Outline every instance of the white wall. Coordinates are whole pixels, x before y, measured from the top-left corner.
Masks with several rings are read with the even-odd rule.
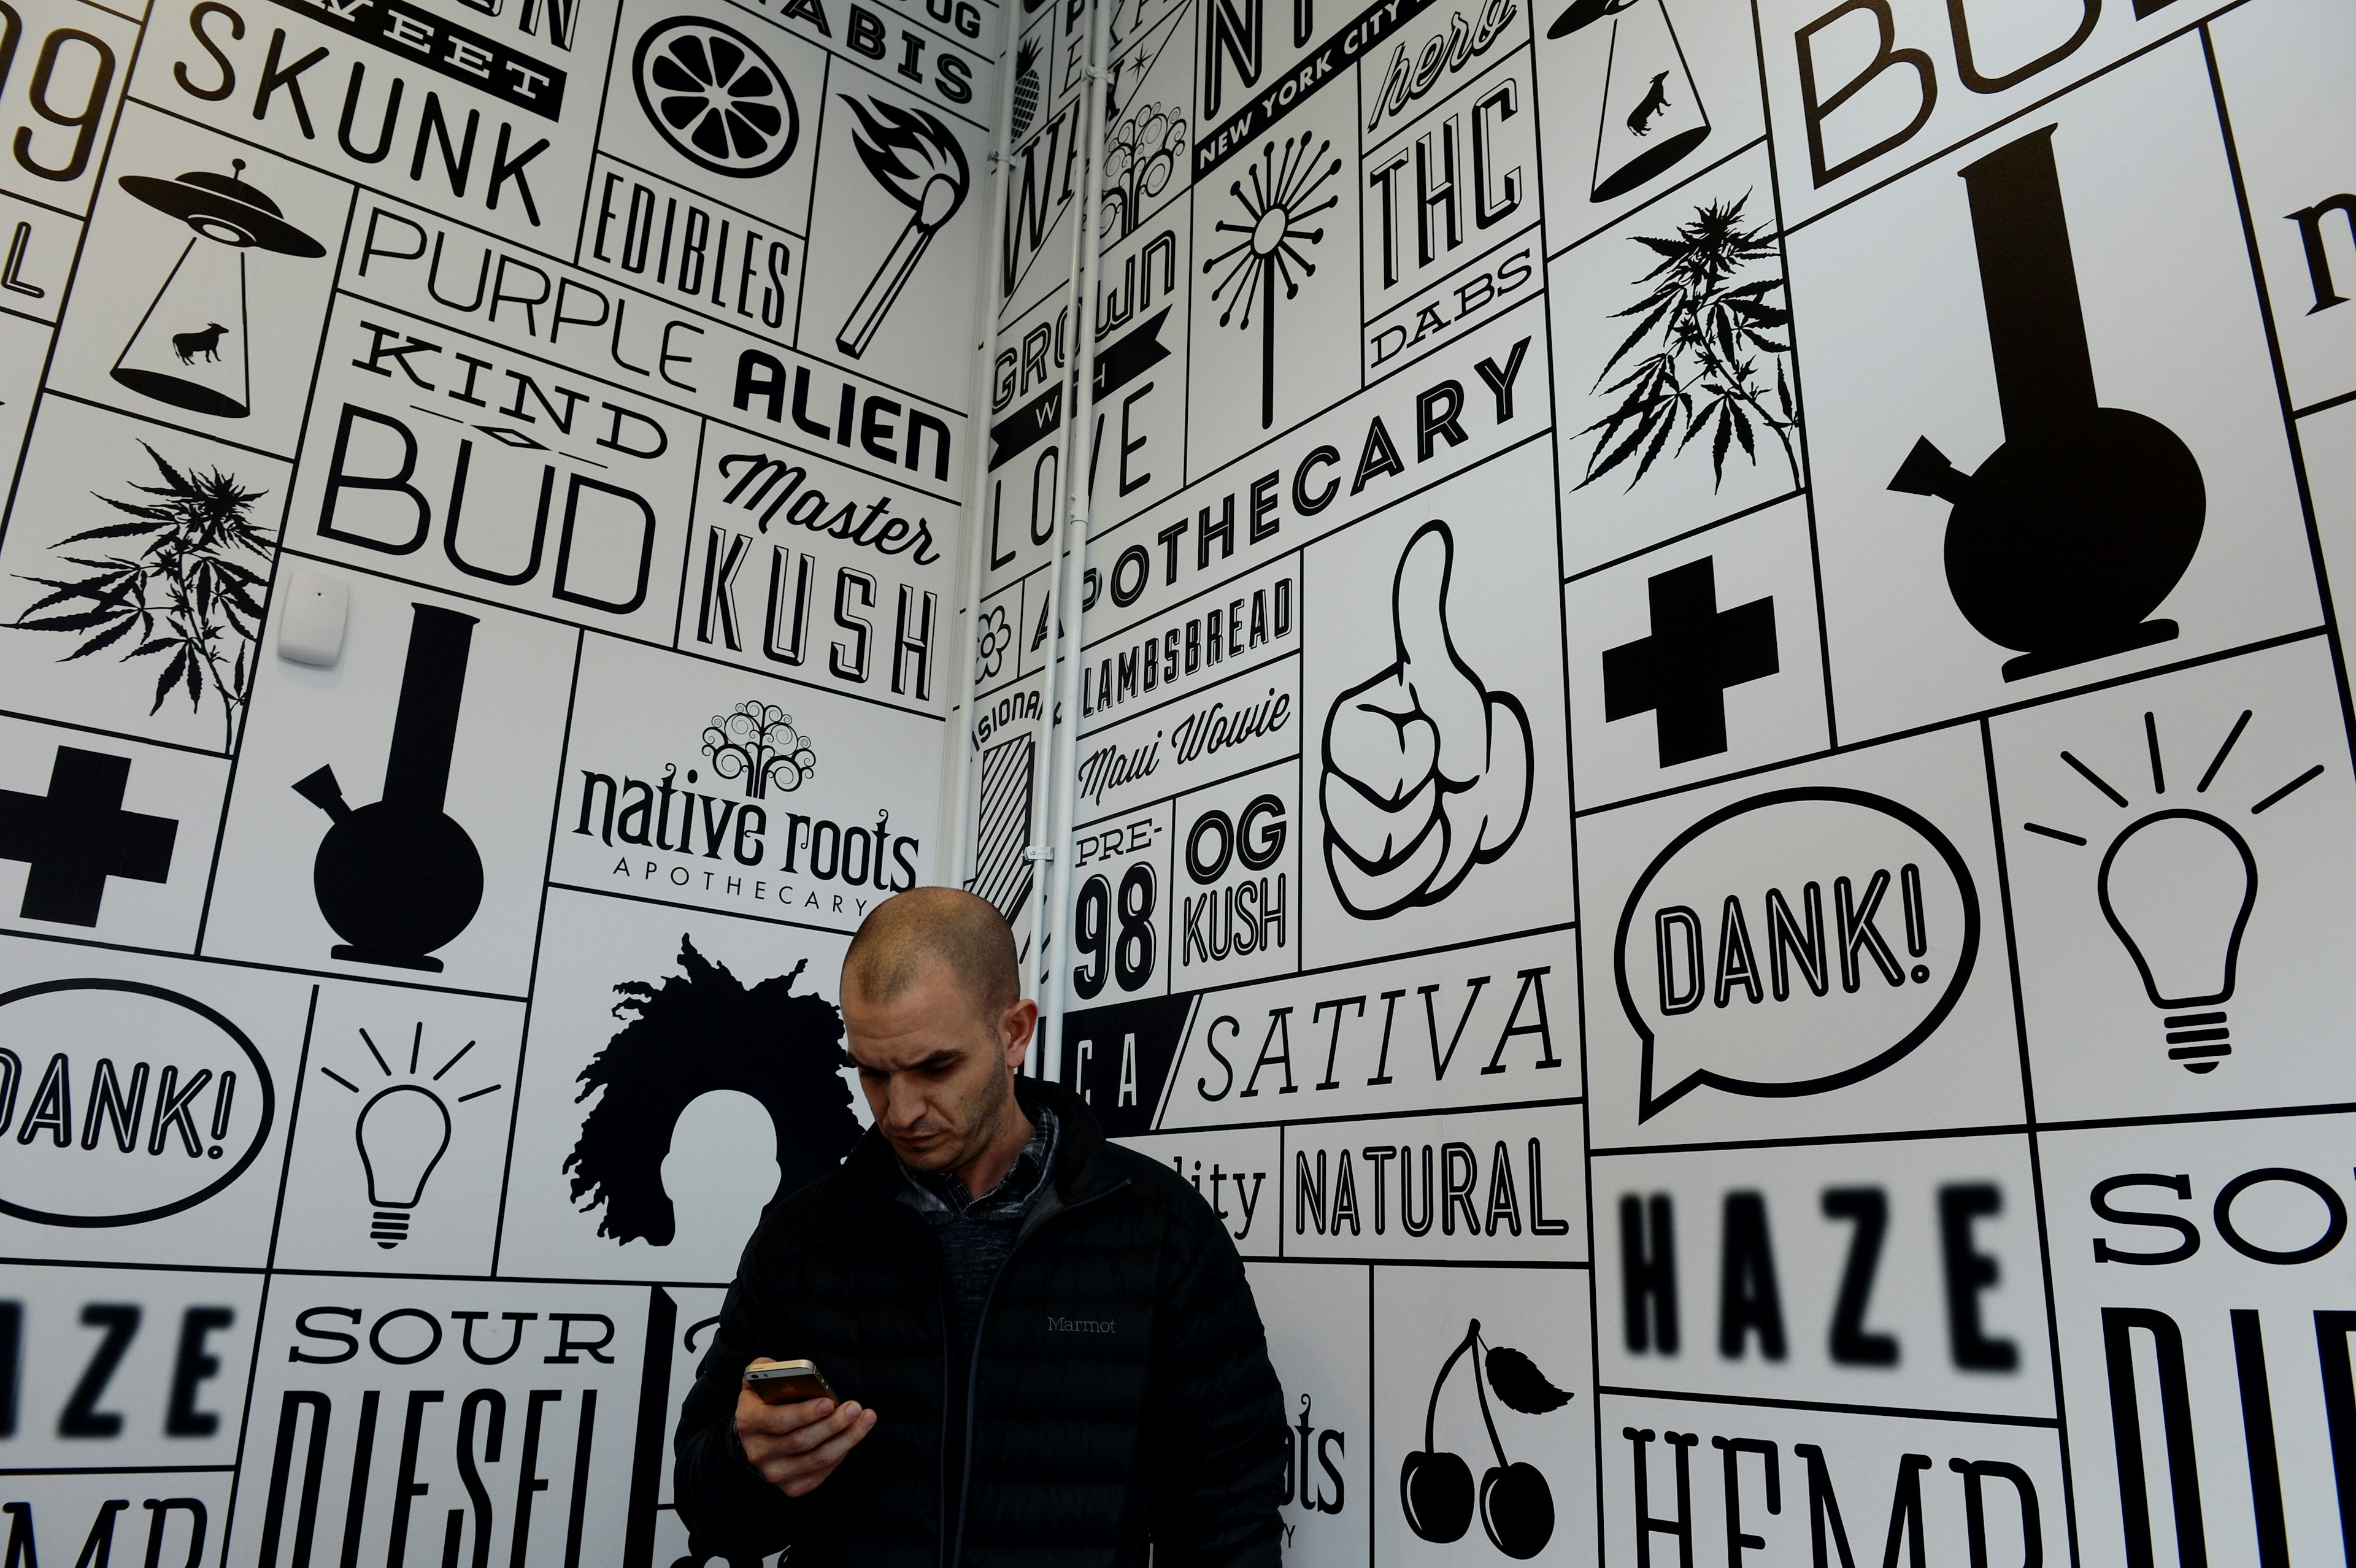
[[[1202,1184],[1249,1259],[1297,1434],[1287,1561],[1833,1562],[2170,1563],[2337,1562],[2356,1507],[2343,1295],[2347,884],[2356,840],[2344,666],[2328,583],[2356,513],[2351,136],[2356,16],[2332,4],[1458,0],[1352,5],[1145,2],[1115,9],[1098,384],[1075,879],[1074,1005],[1061,1064],[1111,1124]],[[1048,560],[1023,529],[1037,445],[1001,463],[973,721],[985,866],[1054,653],[1040,621]],[[1445,1528],[1401,1489],[1430,1440],[1471,1466],[1534,1465],[1553,1511]],[[1061,299],[1026,278],[1003,299],[998,421],[1055,384]],[[1431,1391],[1471,1322],[1572,1398],[1551,1410],[1489,1356],[1493,1450],[1467,1358]],[[1956,496],[1892,491],[1920,438],[1953,459]],[[1272,348],[1248,230],[1278,206]],[[1066,69],[1079,21],[1046,10],[1019,37]],[[1055,166],[1059,123],[1043,107],[1012,176]],[[1838,1507],[1849,1548],[1813,1543],[1818,1499]],[[1665,305],[1737,335],[1678,340]]]
[[[1060,620],[1084,645],[1066,972],[1076,1009],[1053,1054],[1113,1128],[1197,1179],[1248,1256],[1297,1434],[1285,1550],[1301,1563],[1488,1559],[1816,1563],[1812,1520],[1937,1565],[2330,1561],[2356,1509],[2342,1256],[2351,731],[2329,570],[2351,547],[2351,20],[2328,2],[1808,0],[1118,5],[1102,160],[1084,161],[1086,7],[884,3],[224,5],[142,14],[77,0],[16,0],[0,16],[0,1530],[47,1553],[248,1564],[319,1554],[646,1564],[690,1554],[666,1501],[669,1423],[759,1197],[824,1167],[857,1126],[829,1001],[847,932],[890,888],[970,874],[1042,958],[1023,859]],[[1071,263],[1090,177],[1101,199],[1085,613],[1045,614],[1072,356]],[[1651,318],[1655,268],[1712,244],[1678,304],[1749,329],[1721,366]],[[300,571],[349,595],[332,664],[279,656]],[[1513,1471],[1485,1522],[1437,1518],[1430,1450]],[[939,785],[963,746],[974,866],[949,863]],[[698,144],[714,39],[751,116]],[[995,315],[988,414],[969,411],[980,291]],[[1014,127],[1003,189],[988,186],[999,59]],[[1645,425],[1642,388],[1693,400]]]
[[[0,1487],[9,1561],[253,1563],[498,1552],[516,1563],[672,1563],[688,1550],[669,1507],[669,1418],[760,1203],[838,1155],[858,1130],[830,999],[848,933],[881,896],[935,878],[969,421],[971,334],[998,8],[975,0],[656,5],[554,0],[136,7],[26,0],[0,12]],[[340,649],[322,667],[281,656],[283,624],[320,584],[348,596]],[[295,786],[331,767],[344,826]]]

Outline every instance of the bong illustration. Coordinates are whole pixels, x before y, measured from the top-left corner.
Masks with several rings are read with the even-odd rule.
[[[1513,1559],[1530,1559],[1545,1550],[1557,1519],[1549,1486],[1542,1473],[1527,1461],[1508,1462],[1489,1406],[1488,1389],[1494,1387],[1501,1402],[1524,1413],[1541,1414],[1561,1407],[1573,1396],[1551,1385],[1526,1355],[1508,1348],[1488,1346],[1481,1335],[1479,1319],[1472,1319],[1465,1335],[1440,1367],[1428,1406],[1424,1448],[1407,1455],[1400,1471],[1400,1504],[1409,1528],[1421,1539],[1444,1545],[1466,1534],[1476,1502],[1471,1469],[1462,1456],[1435,1449],[1437,1402],[1451,1371],[1466,1353],[1480,1345],[1486,1354],[1476,1360],[1473,1379],[1483,1420],[1497,1461],[1483,1476],[1476,1498],[1484,1531],[1498,1550]]]
[[[233,159],[230,176],[196,170],[171,179],[134,175],[118,180],[130,196],[186,223],[193,234],[110,372],[114,381],[144,396],[191,411],[234,419],[247,417],[251,411],[247,257],[252,250],[312,260],[325,256],[319,240],[287,221],[273,198],[242,179],[245,162]]]
[[[330,950],[337,959],[436,972],[444,965],[430,955],[466,928],[481,902],[484,869],[472,838],[443,809],[476,618],[434,605],[416,605],[380,801],[357,808],[347,805],[332,766],[323,766],[293,786],[334,819],[314,861],[314,889],[322,915],[348,942]]]
[[[2175,621],[2150,617],[2188,570],[2202,535],[2206,494],[2198,461],[2172,430],[2142,413],[2099,405],[2049,125],[2006,144],[1959,171],[1967,187],[2006,441],[1972,473],[1964,475],[1926,438],[1919,439],[1888,486],[1895,492],[1938,496],[1953,504],[1944,541],[1945,571],[1957,607],[1982,635],[2019,654],[2002,666],[2006,680],[2015,680],[2170,640],[2179,632]]]

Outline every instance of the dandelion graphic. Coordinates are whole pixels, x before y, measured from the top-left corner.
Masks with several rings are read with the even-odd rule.
[[[1298,295],[1301,281],[1316,271],[1296,241],[1312,245],[1322,242],[1325,229],[1295,227],[1338,204],[1338,193],[1311,206],[1311,200],[1341,168],[1340,156],[1325,162],[1333,144],[1329,137],[1310,153],[1311,133],[1285,139],[1280,156],[1274,142],[1264,144],[1260,166],[1248,168],[1249,194],[1240,179],[1229,187],[1249,221],[1216,223],[1215,230],[1244,235],[1245,239],[1204,262],[1205,275],[1224,263],[1233,262],[1212,292],[1214,301],[1225,300],[1219,324],[1234,322],[1249,330],[1254,298],[1259,301],[1263,355],[1261,424],[1264,430],[1273,424],[1274,315],[1280,276],[1288,300]]]

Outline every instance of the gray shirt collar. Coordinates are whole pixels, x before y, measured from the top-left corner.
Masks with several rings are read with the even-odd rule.
[[[900,1163],[905,1186],[903,1198],[933,1223],[945,1223],[962,1217],[1000,1223],[1020,1217],[1041,1190],[1054,1165],[1060,1133],[1054,1113],[1043,1105],[1032,1110],[1034,1131],[1001,1181],[989,1193],[975,1198],[955,1174],[948,1171],[919,1173]]]

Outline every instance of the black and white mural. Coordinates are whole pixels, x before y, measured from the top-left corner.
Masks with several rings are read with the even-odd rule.
[[[1212,1],[1113,9],[1101,192],[1084,614],[1046,619],[1073,322],[1051,275],[1077,192],[1049,180],[1085,9],[1027,16],[1013,51],[1018,183],[999,291],[984,579],[965,715],[978,887],[1027,918],[1038,896],[1016,823],[1039,788],[1075,793],[1059,1071],[1117,1131],[1193,1181],[1247,1255],[1286,1389],[1288,1561],[1937,1565],[2340,1563],[2356,1534],[2350,1304],[2328,1289],[2356,1194],[2328,1150],[2355,1092],[2338,1067],[2356,776],[2332,584],[2356,547],[2355,13],[2322,1],[1440,0],[1361,7]],[[1073,775],[1042,769],[1039,713],[1077,690]]]
[[[666,1439],[696,1349],[760,1208],[841,1157],[862,1125],[833,998],[847,934],[879,899],[937,877],[970,443],[971,335],[989,225],[990,131],[1004,18],[994,1],[391,0],[351,5],[13,0],[0,10],[0,1553],[8,1563],[202,1568],[324,1562],[668,1564],[693,1557],[669,1510]]]
[[[2330,1283],[2349,1243],[2343,891],[2356,871],[2350,685],[2331,588],[2356,549],[2356,14],[2333,0],[375,0],[366,5],[9,0],[0,27],[0,1545],[7,1563],[696,1564],[669,1483],[669,1426],[762,1204],[838,1160],[865,1114],[841,1059],[836,969],[857,922],[894,891],[954,879],[997,904],[1071,1008],[1041,1062],[1200,1192],[1245,1255],[1285,1389],[1287,1562],[2147,1568],[2342,1562],[2356,1539],[2356,1301]],[[1081,570],[1056,581],[1074,490],[1089,498]]]

